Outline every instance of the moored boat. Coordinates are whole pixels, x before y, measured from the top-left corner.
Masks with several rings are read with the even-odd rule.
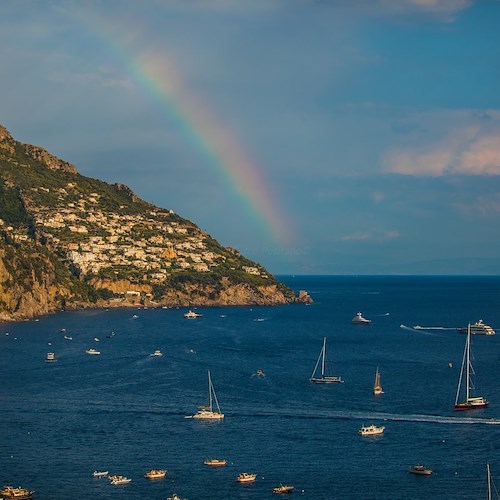
[[[101,353],[101,352],[93,348],[86,350],[85,352],[90,355],[100,355]]]
[[[35,491],[31,491],[20,486],[16,488],[11,486],[6,486],[0,490],[0,494],[1,498],[5,499],[9,499],[26,500],[31,499]]]
[[[472,381],[472,376],[475,372],[470,359],[471,331],[469,323],[469,328],[466,339],[460,374],[456,395],[454,410],[459,411],[485,408],[490,404],[483,396],[472,396],[471,393],[474,388]],[[462,401],[459,401],[461,392],[465,393]],[[464,376],[464,370],[465,372],[465,382],[463,385],[462,383]],[[464,387],[462,390],[462,384]]]
[[[167,470],[159,469],[150,469],[145,475],[146,478],[151,479],[161,479],[165,477],[167,473]]]
[[[163,354],[162,355],[161,350],[158,349],[153,352],[155,353],[150,354],[150,356],[155,357],[161,357]]]
[[[52,362],[55,361],[55,353],[53,352],[48,352],[46,357],[46,361],[48,362]]]
[[[373,394],[376,395],[383,394],[383,389],[381,385],[380,379],[380,375],[379,368],[377,367],[375,375],[375,377],[373,389]]]
[[[413,466],[409,466],[409,472],[413,474],[420,475],[429,475],[433,472],[432,471],[431,469],[422,465],[417,465]]]
[[[100,471],[96,470],[92,472],[93,477],[104,477],[108,476],[109,471]]]
[[[365,325],[372,323],[370,322],[372,321],[363,317],[361,312],[358,312],[354,318],[351,321],[352,324]]]
[[[484,323],[482,319],[481,319],[476,322],[465,327],[461,327],[457,329],[461,333],[468,333],[469,328],[470,326],[470,333],[473,335],[477,334],[482,335],[495,335],[495,330],[491,326]]]
[[[372,424],[372,425],[367,426],[363,426],[359,429],[358,433],[363,436],[368,436],[384,434],[383,433],[385,429],[385,426],[377,426]]]
[[[212,458],[213,459],[208,459],[204,461],[204,464],[208,466],[224,466],[227,464],[227,460],[222,459],[218,459]]]
[[[187,498],[183,498],[179,497],[176,493],[173,493],[172,496],[167,497],[167,500],[188,500]]]
[[[111,484],[116,485],[123,485],[128,484],[132,481],[131,479],[121,475],[113,475],[115,476],[110,476],[111,482]]]
[[[321,350],[316,364],[310,378],[310,381],[316,383],[342,383],[344,382],[340,376],[328,375],[326,368],[326,336],[323,339],[323,345]]]
[[[272,492],[276,494],[290,493],[294,490],[294,486],[280,484],[279,486],[273,488]]]
[[[256,480],[257,474],[249,474],[245,472],[243,472],[238,475],[236,479],[237,482],[244,483],[254,482]]]
[[[224,418],[224,414],[221,412],[217,397],[212,383],[210,371],[208,371],[208,384],[209,402],[208,406],[201,406],[196,414],[188,418],[210,420],[220,420]]]
[[[190,310],[184,314],[184,317],[188,319],[192,319],[197,318],[202,316],[202,315],[191,310]]]

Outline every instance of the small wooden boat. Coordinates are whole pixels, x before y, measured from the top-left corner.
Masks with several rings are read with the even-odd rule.
[[[100,471],[96,470],[92,472],[93,477],[104,477],[108,476],[109,471]]]
[[[16,488],[11,486],[6,486],[0,490],[0,494],[1,498],[6,499],[28,500],[32,498],[34,492],[26,489],[20,486]]]
[[[432,471],[431,469],[422,465],[417,465],[413,466],[409,466],[409,472],[413,474],[420,475],[429,475],[433,472]]]
[[[272,491],[273,493],[278,494],[290,493],[294,490],[294,486],[280,484],[278,487],[274,487]]]
[[[157,469],[150,469],[145,475],[145,477],[152,480],[161,479],[165,477],[167,473],[167,470]]]
[[[244,483],[254,482],[256,480],[257,474],[249,474],[245,472],[239,474],[236,479],[237,482]]]
[[[204,461],[204,464],[208,466],[224,466],[227,464],[227,460],[222,459],[218,459],[212,458],[213,459],[208,459]]]

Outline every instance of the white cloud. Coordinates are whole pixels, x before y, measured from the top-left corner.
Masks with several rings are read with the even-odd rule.
[[[411,137],[405,139],[412,144],[392,148],[381,156],[382,169],[386,172],[414,176],[441,176],[449,174],[470,175],[500,175],[500,113],[497,109],[486,113],[479,113],[475,111],[465,111],[443,112],[440,117],[434,113],[419,117],[420,128],[427,131],[426,141],[419,136],[421,129]],[[430,143],[428,137],[437,137]]]

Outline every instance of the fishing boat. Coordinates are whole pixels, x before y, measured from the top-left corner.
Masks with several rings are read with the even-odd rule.
[[[358,312],[354,318],[351,321],[352,324],[365,325],[372,323],[370,322],[372,321],[363,317],[361,312]]]
[[[410,466],[409,468],[409,472],[413,474],[420,475],[428,475],[432,474],[432,470],[429,468],[422,465],[416,465],[414,466]]]
[[[383,389],[380,382],[380,375],[379,368],[377,367],[375,375],[375,377],[373,389],[373,394],[376,395],[383,394]]]
[[[323,340],[323,345],[321,350],[316,364],[312,374],[309,381],[316,383],[344,383],[340,376],[326,375],[326,336]],[[318,373],[320,366],[320,373]]]
[[[90,355],[99,355],[101,354],[100,351],[99,351],[95,349],[92,348],[85,351],[85,352]]]
[[[52,362],[55,361],[55,353],[53,352],[48,352],[46,357],[46,361],[48,362]]]
[[[384,430],[385,430],[385,426],[377,426],[372,424],[372,425],[367,426],[363,426],[359,429],[358,433],[363,436],[370,436],[383,434]]]
[[[239,474],[236,479],[237,482],[244,483],[254,482],[256,480],[257,474],[249,474],[245,472]]]
[[[108,476],[109,471],[100,471],[96,470],[92,472],[93,477],[104,477]]]
[[[161,479],[165,477],[167,473],[167,470],[157,469],[150,469],[145,475],[145,477],[152,480]]]
[[[191,417],[195,419],[218,420],[223,419],[224,415],[221,411],[215,391],[214,387],[212,383],[210,371],[208,371],[208,384],[209,404],[206,406],[201,406],[196,414]],[[215,402],[215,408],[213,407]]]
[[[204,461],[204,464],[208,466],[224,466],[227,464],[227,460],[222,459],[218,459],[212,458],[213,459],[208,459]]]
[[[294,490],[294,486],[280,484],[279,486],[273,488],[272,492],[276,494],[279,494],[290,493]]]
[[[470,348],[471,338],[470,323],[469,325],[465,345],[462,362],[456,396],[454,410],[468,410],[484,408],[488,406],[489,402],[484,397],[478,396],[471,396],[471,392],[475,389],[474,385],[472,381],[472,377],[475,373],[470,358]],[[463,401],[459,401],[462,392],[465,392]],[[464,373],[465,371],[465,382],[463,385]]]
[[[31,499],[34,493],[35,492],[25,489],[20,486],[16,488],[11,486],[6,486],[0,490],[0,497],[4,499],[11,499],[24,500]]]
[[[188,319],[192,319],[197,318],[202,316],[202,315],[195,312],[191,310],[190,310],[184,314],[184,317]]]

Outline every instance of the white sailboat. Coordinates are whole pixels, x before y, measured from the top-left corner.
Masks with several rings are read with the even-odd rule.
[[[457,410],[468,410],[488,407],[489,403],[484,397],[478,396],[472,397],[471,393],[475,388],[472,381],[472,377],[475,373],[470,358],[470,349],[471,335],[470,324],[469,324],[462,362],[459,380],[457,390],[454,409]],[[464,370],[465,372],[465,382],[464,386],[465,392],[465,396],[464,400],[459,402],[459,399],[462,391],[461,389],[464,376]]]
[[[316,364],[312,374],[309,381],[316,383],[344,383],[340,376],[326,375],[326,337],[324,337],[323,342],[323,346],[320,353]],[[318,370],[321,365],[320,372],[318,375]]]
[[[201,406],[197,413],[189,418],[212,420],[219,420],[224,418],[224,414],[221,412],[217,397],[212,383],[210,371],[208,371],[208,386],[209,402],[208,406]]]
[[[373,389],[373,394],[376,395],[383,394],[383,389],[381,385],[380,379],[380,375],[379,368],[377,367],[375,375],[375,379]]]

